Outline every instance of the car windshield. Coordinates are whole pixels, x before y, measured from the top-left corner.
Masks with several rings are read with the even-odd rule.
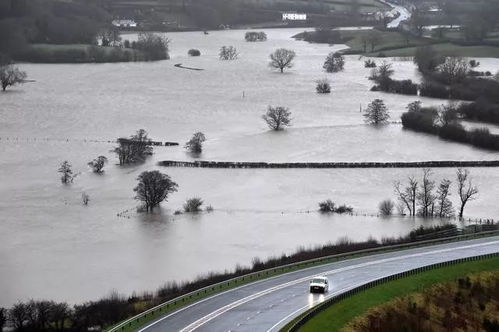
[[[325,280],[320,278],[315,278],[310,282],[315,283],[325,283]]]

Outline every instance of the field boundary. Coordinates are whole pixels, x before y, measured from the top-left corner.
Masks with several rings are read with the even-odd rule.
[[[298,316],[289,328],[284,327],[279,331],[284,332],[296,332],[304,325],[318,314],[333,305],[341,301],[358,293],[382,284],[432,270],[467,262],[475,261],[492,258],[499,257],[499,252],[488,254],[463,258],[429,265],[406,271],[385,277],[377,279],[351,289],[343,293],[336,295],[303,313]]]
[[[479,161],[431,161],[409,162],[297,162],[285,163],[263,162],[241,162],[219,161],[182,161],[166,160],[158,162],[158,166],[173,167],[214,168],[438,168],[471,167],[499,167],[499,160]]]
[[[497,235],[499,235],[499,231],[490,231],[482,232],[414,242],[389,246],[380,247],[321,257],[300,262],[283,265],[247,274],[233,278],[208,286],[196,290],[160,304],[111,327],[105,331],[109,332],[126,331],[132,331],[136,324],[145,324],[154,320],[167,313],[178,309],[183,306],[224,291],[256,281],[285,273],[325,264],[357,257],[420,247],[439,244],[449,243]]]

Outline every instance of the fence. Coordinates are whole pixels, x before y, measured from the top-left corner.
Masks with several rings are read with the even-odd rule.
[[[294,323],[288,329],[280,331],[295,332],[319,313],[323,311],[332,305],[358,293],[381,284],[431,270],[466,262],[475,261],[488,258],[499,257],[499,252],[495,253],[476,256],[463,258],[445,262],[438,263],[406,271],[393,275],[374,280],[365,284],[353,288],[345,292],[335,296],[321,303],[308,311],[304,314]]]
[[[159,166],[174,167],[186,167],[209,168],[298,168],[428,168],[459,167],[499,167],[499,160],[481,161],[432,161],[410,162],[300,162],[284,163],[262,162],[245,162],[201,161],[179,161],[167,160],[158,162]]]
[[[359,256],[397,250],[413,248],[422,246],[452,242],[480,237],[492,236],[499,234],[498,231],[485,232],[448,237],[445,238],[414,242],[410,243],[366,249],[347,253],[322,257],[276,267],[251,273],[230,279],[196,290],[163,303],[147,310],[122,322],[107,330],[107,332],[114,332],[126,330],[134,324],[145,324],[157,314],[166,313],[180,305],[183,305],[205,296],[224,290],[230,287],[235,287],[240,285],[276,274],[288,272],[292,270],[302,269],[316,265],[342,260]]]

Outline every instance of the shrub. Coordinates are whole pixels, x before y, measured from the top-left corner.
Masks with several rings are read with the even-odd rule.
[[[364,62],[364,67],[367,68],[373,68],[377,67],[376,62],[370,59],[369,59]]]
[[[379,203],[379,213],[383,216],[388,216],[392,215],[393,211],[393,210],[395,206],[392,200],[385,200]]]
[[[317,93],[322,94],[326,94],[331,92],[331,87],[329,81],[326,79],[322,79],[315,82],[317,83],[316,88]]]
[[[344,68],[345,60],[343,55],[337,52],[331,52],[327,57],[323,66],[324,69],[329,73],[338,72],[343,70]]]
[[[327,201],[319,202],[319,211],[322,213],[337,213],[341,214],[346,213],[351,213],[353,212],[353,208],[349,206],[345,205],[341,205],[337,207],[333,201],[329,199],[325,200]]]
[[[328,200],[321,202],[319,202],[319,211],[323,213],[331,213],[335,211],[335,203],[331,201],[333,200],[328,199]]]
[[[246,32],[245,36],[245,40],[248,42],[265,41],[267,40],[267,36],[265,32]]]
[[[237,50],[235,47],[231,46],[223,46],[220,48],[219,55],[220,60],[236,60],[238,56]]]
[[[181,215],[182,213],[183,212],[179,210],[175,210],[174,215]]]
[[[195,213],[201,211],[200,207],[202,206],[203,202],[204,201],[200,198],[195,197],[187,200],[183,207],[185,213]]]
[[[437,110],[433,108],[422,108],[418,111],[410,111],[402,114],[401,120],[404,128],[408,128],[417,131],[436,134],[438,129],[435,126],[435,121],[438,114]]]
[[[394,93],[409,95],[417,95],[418,89],[418,85],[412,82],[412,80],[391,80],[390,78],[389,91],[389,92]]]
[[[200,56],[201,54],[201,52],[197,49],[191,49],[188,51],[188,55],[191,56]]]
[[[205,208],[206,212],[213,212],[214,210],[213,206],[210,205]]]
[[[467,142],[468,140],[467,133],[463,126],[461,124],[457,123],[451,123],[441,127],[439,130],[439,136],[445,139],[451,140],[452,141],[463,142]]]

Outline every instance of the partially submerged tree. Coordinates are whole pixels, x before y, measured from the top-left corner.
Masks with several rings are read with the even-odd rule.
[[[67,161],[64,161],[60,166],[58,170],[59,173],[61,173],[61,181],[63,184],[67,184],[73,182],[74,177],[71,164]]]
[[[276,107],[268,106],[267,112],[262,117],[267,124],[270,128],[276,131],[283,129],[283,127],[287,126],[291,126],[291,113],[288,108],[279,106]]]
[[[388,216],[392,215],[395,204],[392,202],[393,201],[388,199],[381,202],[380,201],[379,207],[379,211],[382,216]]]
[[[391,76],[394,74],[394,70],[392,68],[392,64],[385,61],[384,61],[377,67],[372,69],[369,79],[372,80],[377,83],[377,84],[382,91],[388,91],[392,82]]]
[[[265,41],[267,40],[267,36],[265,32],[246,32],[245,35],[245,40],[248,42]]]
[[[105,156],[100,156],[88,163],[88,166],[92,168],[93,172],[98,173],[104,172],[103,171],[103,169],[108,160]]]
[[[320,94],[326,94],[331,92],[331,87],[328,79],[324,78],[326,79],[323,79],[316,81],[316,92]]]
[[[154,171],[145,171],[141,173],[137,179],[139,181],[137,185],[134,189],[136,193],[135,199],[143,202],[145,207],[146,211],[152,211],[153,208],[159,205],[162,201],[166,200],[169,194],[177,191],[178,185],[167,175],[156,170]]]
[[[459,218],[462,218],[463,216],[465,205],[470,201],[476,199],[476,195],[477,195],[479,191],[477,187],[473,183],[468,170],[464,170],[460,168],[456,171],[457,180],[457,184],[458,194],[460,199],[460,203]]]
[[[24,83],[27,77],[26,72],[20,70],[12,65],[2,65],[0,68],[0,82],[2,86],[2,90],[4,91],[10,86],[15,86],[13,85]]]
[[[82,202],[84,206],[87,206],[90,200],[90,196],[86,193],[84,191],[82,194]]]
[[[441,218],[446,217],[450,217],[454,215],[454,210],[451,202],[449,198],[450,194],[450,187],[452,182],[447,179],[443,179],[440,183],[437,189],[436,202],[437,200],[437,209],[436,214]]]
[[[147,60],[161,60],[170,58],[169,53],[169,46],[170,40],[167,38],[157,34],[149,32],[140,32],[138,36],[138,40],[134,44],[136,49],[141,50],[144,54]]]
[[[275,52],[270,55],[271,62],[270,60],[269,66],[276,69],[279,69],[281,73],[283,72],[285,68],[290,68],[294,65],[293,64],[292,62],[296,55],[297,54],[293,51],[288,49],[281,48],[274,51]]]
[[[402,205],[409,211],[409,216],[415,216],[416,212],[416,202],[418,183],[414,177],[410,176],[408,179],[408,185],[402,188],[400,181],[395,182],[394,187],[397,198]]]
[[[390,116],[386,106],[382,99],[376,99],[368,105],[366,112],[363,116],[364,116],[367,123],[375,125],[379,125],[388,123]]]
[[[205,135],[201,132],[196,132],[193,136],[185,145],[184,147],[192,153],[201,153],[202,151],[202,145],[204,141],[206,141]]]
[[[431,179],[432,171],[428,168],[423,168],[423,177],[420,183],[420,190],[418,191],[417,198],[419,205],[419,214],[424,217],[430,217],[434,216],[435,202],[437,198],[434,193],[435,181]]]
[[[236,48],[232,46],[223,46],[220,48],[219,55],[220,60],[233,60],[237,59],[238,55]]]
[[[119,159],[119,164],[123,165],[143,161],[144,161],[147,156],[152,155],[152,150],[151,141],[148,137],[147,132],[143,129],[139,129],[135,135],[130,136],[130,138],[118,138],[118,147],[111,151],[116,153]]]
[[[185,213],[196,213],[201,211],[201,207],[203,203],[203,201],[201,198],[195,197],[187,200],[183,207]]]
[[[467,61],[463,58],[459,57],[447,57],[443,63],[439,65],[438,70],[444,80],[447,84],[451,84],[459,82],[466,78],[469,71],[469,65]]]
[[[332,52],[328,54],[328,55],[323,66],[324,69],[329,73],[338,72],[343,70],[344,68],[345,61],[344,56],[340,53],[336,52]]]
[[[425,45],[416,48],[415,54],[413,60],[413,61],[417,66],[419,71],[423,73],[432,72],[436,70],[436,69],[445,59],[436,52],[434,48],[430,45]]]

